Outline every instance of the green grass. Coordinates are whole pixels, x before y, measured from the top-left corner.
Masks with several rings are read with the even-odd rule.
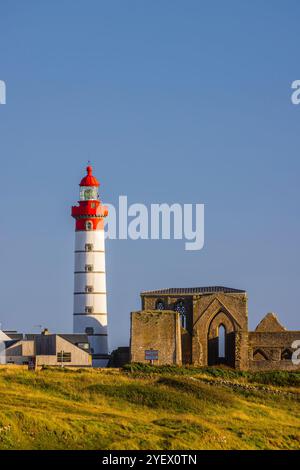
[[[140,374],[156,374],[189,375],[205,374],[209,376],[228,380],[244,378],[244,382],[261,384],[265,384],[277,386],[293,386],[300,387],[300,372],[279,371],[257,372],[236,371],[227,367],[203,367],[199,368],[191,366],[181,367],[173,365],[168,365],[158,366],[139,363],[134,363],[124,366],[123,370],[131,373]]]
[[[299,374],[275,373],[242,373],[223,368],[187,368],[167,367],[155,368],[134,364],[122,371],[108,370],[68,370],[52,369],[35,372],[11,368],[0,369],[0,449],[300,449],[300,425]],[[236,389],[219,384],[220,379],[244,386]],[[264,384],[263,389],[247,390],[246,384]],[[275,391],[280,390],[281,394],[270,394],[265,388]],[[292,393],[286,396],[283,391]]]

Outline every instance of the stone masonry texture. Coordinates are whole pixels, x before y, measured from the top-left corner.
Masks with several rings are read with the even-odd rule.
[[[295,350],[292,346],[295,341],[300,340],[300,331],[287,331],[274,313],[268,313],[259,324],[254,332],[248,331],[248,302],[247,293],[241,290],[218,287],[213,288],[169,289],[141,294],[142,310],[131,314],[131,325],[130,358],[131,362],[149,362],[145,357],[145,351],[153,349],[158,352],[158,359],[154,364],[190,364],[201,366],[224,364],[239,370],[300,370],[300,365],[293,365],[292,357]],[[219,331],[222,326],[225,331],[225,355],[220,352],[220,344]]]

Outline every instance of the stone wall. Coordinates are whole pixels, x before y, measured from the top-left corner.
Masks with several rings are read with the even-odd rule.
[[[175,310],[176,303],[179,301],[183,301],[186,317],[186,330],[192,333],[193,326],[193,296],[189,295],[180,295],[182,296],[174,295],[151,295],[147,294],[141,296],[142,310],[156,310],[156,305],[158,301],[162,301],[164,305],[164,310]]]
[[[192,358],[192,341],[191,336],[189,332],[183,328],[181,328],[181,338],[182,358],[182,364],[191,364]]]
[[[159,351],[159,359],[156,364],[192,364],[198,366],[225,364],[238,370],[300,370],[300,366],[292,364],[292,343],[296,340],[300,340],[300,331],[287,331],[274,313],[268,313],[259,324],[254,332],[248,332],[248,301],[246,292],[225,292],[220,291],[211,293],[184,294],[180,295],[172,293],[145,293],[141,294],[142,304],[142,311],[132,313],[131,320],[131,362],[148,362],[145,358],[145,350],[152,349]],[[178,301],[183,302],[186,315],[186,328],[182,328],[180,321],[180,315],[174,310]],[[220,327],[224,327],[225,335],[225,358],[220,352]],[[164,310],[155,310],[162,301]]]
[[[218,329],[220,325],[225,326],[226,331],[227,356],[224,362],[228,365],[234,367],[237,359],[235,353],[235,334],[238,332],[247,332],[248,322],[247,295],[244,293],[239,294],[233,293],[218,293],[212,294],[194,296],[193,305],[193,317],[194,321],[193,334],[192,357],[192,363],[200,366],[213,365],[217,363],[216,356],[217,358]],[[238,358],[239,362],[242,359]]]
[[[235,333],[235,365],[234,367],[238,370],[248,370],[249,366],[248,343],[248,332],[246,331],[240,331]]]
[[[257,371],[262,370],[300,370],[300,365],[297,366],[292,364],[291,356],[295,350],[292,347],[293,342],[300,339],[300,331],[275,331],[273,332],[259,331],[249,332],[248,339],[249,369]]]
[[[177,312],[166,310],[162,311],[152,310],[144,310],[131,313],[131,334],[130,355],[131,362],[135,362],[150,363],[145,358],[145,351],[150,349],[157,350],[159,359],[154,363],[158,365],[165,364],[182,364],[181,331],[179,315]]]

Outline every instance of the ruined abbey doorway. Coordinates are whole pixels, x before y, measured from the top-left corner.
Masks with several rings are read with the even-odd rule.
[[[234,327],[230,319],[221,311],[213,320],[209,328],[208,335],[208,366],[219,365],[227,365],[234,368],[235,362],[235,336]]]

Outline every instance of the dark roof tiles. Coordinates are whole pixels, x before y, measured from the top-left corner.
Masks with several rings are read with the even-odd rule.
[[[207,287],[175,288],[170,288],[158,290],[146,291],[141,292],[141,295],[161,295],[165,294],[170,295],[182,295],[205,294],[209,294],[221,292],[224,293],[246,293],[246,291],[238,289],[221,286],[209,286]]]

